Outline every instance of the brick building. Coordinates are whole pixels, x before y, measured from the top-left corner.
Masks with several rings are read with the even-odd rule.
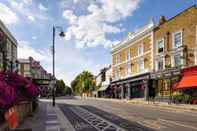
[[[187,68],[193,66],[197,64],[197,10],[196,6],[193,6],[189,8],[180,13],[173,17],[167,20],[166,20],[164,16],[161,16],[160,19],[158,26],[154,29],[154,67],[155,71],[154,72],[151,76],[152,79],[154,79],[153,86],[155,90],[156,99],[157,98],[161,98],[166,99],[170,98],[170,97],[172,93],[172,85],[177,82],[180,78],[182,68]]]
[[[17,45],[18,45],[17,41],[12,35],[8,29],[6,27],[0,19],[0,70],[9,71],[16,71],[17,69]]]
[[[112,47],[112,52],[111,50],[112,58],[112,81],[111,86],[114,93],[114,97],[117,98],[123,98],[121,99],[130,98],[148,98],[149,93],[149,85],[151,84],[151,80],[149,79],[150,75],[150,74],[153,70],[153,32],[154,24],[152,20],[148,23],[148,24],[141,28],[136,31],[137,32],[129,33],[128,36],[123,41],[116,45]]]

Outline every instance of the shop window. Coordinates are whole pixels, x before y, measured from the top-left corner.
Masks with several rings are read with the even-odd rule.
[[[158,53],[163,53],[164,51],[164,39],[160,39],[162,40],[158,40],[157,43],[157,53],[160,54]]]
[[[158,92],[156,93],[160,96],[163,95],[163,80],[161,79],[159,80],[158,81],[158,87],[157,85],[158,91],[157,89]]]
[[[177,32],[173,34],[173,47],[176,48],[180,47],[182,44],[182,32],[180,31],[181,32]]]
[[[171,80],[167,79],[166,78],[164,86],[164,90],[169,90],[170,86],[170,81]]]

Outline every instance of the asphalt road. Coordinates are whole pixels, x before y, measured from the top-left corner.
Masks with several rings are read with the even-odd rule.
[[[185,112],[177,110],[164,109],[148,106],[131,104],[127,103],[100,100],[88,99],[78,99],[70,97],[65,97],[63,98],[59,98],[55,101],[59,104],[58,105],[75,129],[77,131],[95,131],[99,130],[112,131],[120,131],[124,130],[133,131],[151,131],[155,130],[162,131],[197,131],[197,113]]]

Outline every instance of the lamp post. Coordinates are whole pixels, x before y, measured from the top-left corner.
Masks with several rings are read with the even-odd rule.
[[[53,37],[52,52],[52,64],[53,74],[51,75],[53,75],[52,79],[54,80],[52,81],[55,81],[55,37],[56,29],[59,29],[60,33],[59,34],[60,37],[64,37],[65,35],[63,31],[62,27],[58,26],[53,26]],[[55,106],[55,87],[55,83],[53,83],[54,85],[53,84],[52,94],[52,98],[53,96],[52,100],[53,98],[52,102],[52,105]]]

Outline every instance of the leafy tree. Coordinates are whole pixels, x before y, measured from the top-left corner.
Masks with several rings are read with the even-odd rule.
[[[71,88],[68,86],[66,86],[63,80],[57,80],[55,85],[56,89],[56,95],[59,95],[60,96],[69,94],[70,96],[71,92]]]
[[[94,82],[94,77],[91,73],[87,71],[83,71],[83,72],[76,76],[76,77],[71,83],[71,87],[74,93],[78,95],[80,94],[80,95],[85,92],[88,93],[92,92],[96,87],[95,80]]]

